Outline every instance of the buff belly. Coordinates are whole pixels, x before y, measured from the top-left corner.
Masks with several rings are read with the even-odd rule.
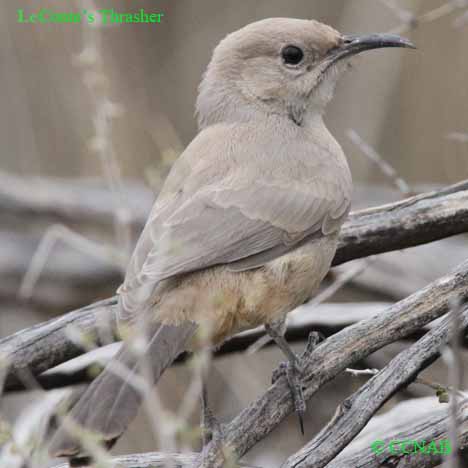
[[[187,320],[194,321],[200,324],[201,336],[209,339],[211,344],[218,345],[236,333],[282,319],[289,312],[313,296],[329,269],[336,250],[337,242],[336,236],[328,236],[308,243],[256,269],[242,272],[233,272],[224,267],[214,267],[168,280],[161,285],[155,297],[154,318],[159,322],[177,324]],[[191,347],[198,347],[194,340]]]

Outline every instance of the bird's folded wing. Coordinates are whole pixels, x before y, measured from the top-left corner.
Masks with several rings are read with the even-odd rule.
[[[227,264],[236,270],[256,267],[283,254],[311,235],[326,235],[338,229],[349,209],[349,200],[337,181],[318,175],[305,183],[284,186],[258,181],[249,185],[232,189],[222,183],[202,188],[192,196],[184,199],[176,194],[156,205],[139,241],[128,269],[125,281],[120,291],[124,312],[131,315],[148,300],[155,285],[161,281],[173,276],[194,271],[214,265]]]

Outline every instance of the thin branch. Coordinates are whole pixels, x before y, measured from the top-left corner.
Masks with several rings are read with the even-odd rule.
[[[447,139],[461,143],[468,143],[468,133],[464,132],[451,132],[447,136],[446,135]]]
[[[121,273],[114,263],[109,262],[109,258],[104,262],[105,250],[99,250],[104,255],[100,258],[92,254],[86,244],[82,246],[87,250],[88,255],[83,255],[82,251],[70,247],[70,243],[60,242],[55,242],[53,254],[48,257],[46,262],[38,266],[43,268],[40,277],[37,281],[31,298],[25,299],[18,296],[21,283],[27,273],[28,266],[35,255],[44,258],[45,249],[44,240],[41,248],[37,254],[41,239],[34,232],[0,231],[0,300],[3,306],[14,304],[33,308],[38,311],[44,310],[48,315],[55,315],[93,301],[100,297],[106,297],[114,292],[122,278]],[[40,271],[35,266],[34,271]]]
[[[402,24],[389,31],[390,33],[397,34],[402,34],[423,25],[440,19],[453,13],[460,11],[468,6],[467,0],[449,0],[441,5],[418,16],[410,15],[407,20],[402,22]]]
[[[414,20],[415,17],[413,13],[406,9],[401,7],[395,0],[380,0],[384,5],[394,13],[403,24],[407,24]]]
[[[454,468],[459,468],[458,445],[458,423],[457,419],[459,399],[458,393],[461,389],[463,378],[463,362],[460,350],[460,342],[463,335],[462,333],[464,329],[463,322],[462,306],[459,300],[452,300],[452,306],[449,314],[451,329],[450,347],[446,347],[442,355],[449,364],[449,380],[451,388],[450,403],[450,416],[449,435],[453,451],[450,455],[447,467]],[[448,355],[451,359],[446,359]]]
[[[75,59],[75,65],[81,68],[83,81],[87,87],[94,106],[93,124],[95,133],[91,142],[91,147],[99,158],[101,166],[107,185],[113,196],[114,228],[117,245],[122,252],[124,259],[120,266],[125,272],[127,262],[131,254],[132,245],[131,218],[131,211],[127,203],[122,180],[120,165],[116,155],[112,137],[113,121],[124,113],[123,107],[110,99],[109,94],[108,80],[103,58],[101,28],[95,24],[91,26],[87,21],[82,23],[83,50]],[[85,8],[97,10],[93,0],[83,0],[81,4]]]
[[[452,391],[452,387],[436,382],[422,378],[416,377],[411,383],[422,385],[438,392],[444,392],[444,394],[448,394],[449,391]],[[354,369],[348,368],[344,371],[355,377],[366,375],[375,376],[381,371],[378,369]],[[457,389],[457,393],[463,397],[464,397],[464,393]],[[445,400],[445,395],[443,399]],[[444,403],[448,401],[443,401]]]
[[[43,236],[32,258],[21,283],[18,294],[23,300],[32,296],[34,288],[56,244],[61,241],[71,246],[81,252],[106,262],[112,263],[119,267],[125,260],[117,249],[92,241],[62,225],[56,224],[49,227]]]
[[[393,166],[392,166],[372,147],[353,129],[348,129],[346,133],[348,137],[361,151],[369,160],[377,166],[380,170],[393,184],[401,193],[405,197],[412,195],[414,192],[406,181],[397,172]]]

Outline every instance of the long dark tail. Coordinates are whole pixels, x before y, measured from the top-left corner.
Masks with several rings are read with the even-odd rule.
[[[194,334],[197,327],[194,322],[186,322],[176,326],[152,324],[156,329],[150,334],[151,338],[145,351],[142,355],[138,356],[125,346],[121,350],[98,377],[93,381],[72,409],[70,415],[74,423],[78,424],[83,429],[102,435],[102,443],[110,447],[121,436],[135,416],[142,401],[143,396],[137,382],[145,374],[141,371],[143,364],[148,366],[155,384],[167,367],[171,365],[178,355],[186,350],[187,343]],[[86,456],[77,437],[72,435],[62,425],[53,437],[49,447],[50,454],[55,457],[81,457]]]

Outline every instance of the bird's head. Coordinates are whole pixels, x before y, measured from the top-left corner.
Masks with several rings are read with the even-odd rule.
[[[197,105],[200,127],[223,121],[245,121],[260,113],[286,115],[300,126],[308,110],[321,114],[332,96],[337,80],[349,64],[349,58],[366,50],[388,47],[414,47],[410,42],[398,36],[386,34],[358,35],[347,36],[318,21],[284,18],[272,18],[256,22],[228,35],[216,48],[201,84]]]

